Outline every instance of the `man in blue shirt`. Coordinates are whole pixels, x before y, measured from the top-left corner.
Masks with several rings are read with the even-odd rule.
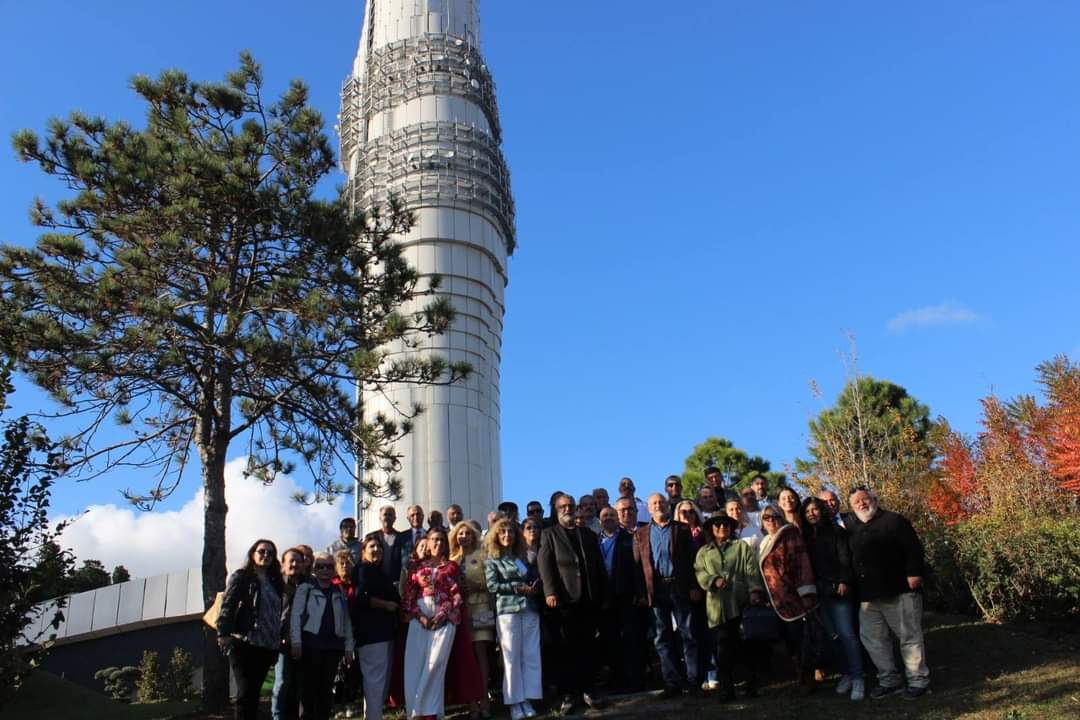
[[[660,660],[664,683],[664,697],[674,697],[685,689],[700,687],[703,678],[704,664],[699,656],[699,645],[693,631],[692,604],[702,601],[703,595],[694,573],[695,548],[689,526],[671,519],[666,498],[658,492],[647,499],[651,522],[637,530],[634,537],[634,557],[640,568],[639,596],[651,610],[655,634],[654,641]],[[680,672],[679,647],[673,628],[673,620],[681,638],[686,677]]]
[[[608,686],[611,691],[623,693],[640,691],[644,686],[646,610],[637,603],[639,565],[634,561],[633,534],[621,527],[617,509],[609,506],[600,511],[601,532],[598,537],[607,580],[606,600],[600,618],[599,634],[603,655],[609,669]],[[616,505],[636,512],[634,500],[621,497]],[[636,530],[636,522],[632,522],[630,526]]]

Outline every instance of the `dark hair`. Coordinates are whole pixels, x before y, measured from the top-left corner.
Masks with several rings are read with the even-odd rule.
[[[449,542],[449,535],[447,531],[440,527],[435,527],[429,529],[425,536],[424,540],[429,540],[433,534],[441,534],[445,541],[443,545],[445,554],[441,559],[449,560],[450,551]],[[430,543],[429,546],[429,558],[430,554]]]
[[[799,518],[802,526],[804,537],[809,538],[819,535],[831,534],[834,529],[830,511],[824,501],[816,497],[811,496],[804,499],[801,504],[799,511]],[[806,510],[812,503],[816,506],[820,515],[820,520],[815,524],[809,523],[806,518]]]
[[[559,496],[566,494],[562,490],[557,490],[551,494],[549,500],[549,517],[553,520],[556,518],[555,503]]]
[[[501,512],[509,514],[510,513],[517,514],[519,511],[518,505],[512,501],[504,501],[497,506],[497,509]]]
[[[712,474],[718,474],[723,475],[722,471],[718,467],[714,466],[710,466],[704,469],[703,475],[706,477]]]
[[[339,524],[339,530],[343,528],[347,525],[350,524],[356,527],[357,523],[355,519],[351,517],[344,517]]]
[[[550,516],[553,521],[557,521],[557,517],[556,504],[561,497],[568,497],[576,505],[572,496],[562,491],[557,491],[552,494],[550,504],[551,514]]]
[[[766,486],[768,483],[768,479],[764,474],[760,473],[756,473],[750,477],[750,481],[751,485],[756,479],[761,479],[766,482]]]
[[[277,552],[276,544],[271,540],[264,538],[260,538],[253,543],[249,548],[246,554],[246,561],[242,571],[253,577],[255,573],[254,553],[260,544],[269,544],[274,550],[274,557],[271,563],[266,570],[268,580],[280,594],[284,587],[282,576],[282,570]]]
[[[724,514],[716,514],[711,516],[706,521],[702,529],[706,533],[706,537],[709,542],[714,542],[713,530],[716,526],[721,525],[727,526],[734,534],[738,528],[738,522],[733,518]]]
[[[530,512],[529,508],[531,508],[535,506],[540,508],[541,512],[543,511],[543,507],[542,503],[538,500],[530,500],[526,506],[526,513]]]

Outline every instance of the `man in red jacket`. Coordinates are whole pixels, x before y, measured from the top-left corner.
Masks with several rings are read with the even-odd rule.
[[[652,522],[638,529],[634,536],[634,557],[641,567],[639,596],[651,610],[655,634],[654,643],[660,659],[664,685],[663,697],[678,696],[685,688],[695,689],[701,686],[704,665],[699,660],[698,643],[693,631],[692,603],[701,602],[703,596],[695,578],[694,565],[696,552],[689,526],[670,518],[667,499],[659,493],[654,493],[647,500]],[[674,621],[681,637],[687,677],[683,678],[679,669],[678,646],[672,626]]]

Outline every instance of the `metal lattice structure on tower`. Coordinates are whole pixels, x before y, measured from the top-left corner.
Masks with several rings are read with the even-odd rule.
[[[501,498],[499,372],[508,258],[515,245],[514,207],[507,166],[500,149],[501,135],[493,80],[480,54],[478,0],[367,0],[360,45],[351,76],[344,83],[339,124],[342,163],[353,208],[366,208],[385,203],[392,192],[417,216],[416,226],[401,240],[406,257],[422,276],[437,274],[443,278],[439,294],[448,297],[459,314],[450,331],[425,343],[421,351],[437,353],[451,361],[468,361],[475,370],[466,383],[449,387],[390,386],[385,393],[363,397],[368,418],[381,411],[393,418],[397,410],[418,403],[426,409],[397,448],[404,456],[400,474],[402,497],[396,504],[400,518],[409,504],[443,510],[451,503],[461,504],[467,517],[482,519]],[[358,513],[363,531],[378,528],[378,501]]]

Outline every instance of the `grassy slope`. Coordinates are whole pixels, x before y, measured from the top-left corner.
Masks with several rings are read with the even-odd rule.
[[[191,710],[194,704],[178,703],[160,703],[140,705],[130,705],[114,701],[102,694],[97,693],[43,671],[31,674],[26,686],[13,703],[4,709],[2,716],[4,720],[40,720],[44,718],[55,718],[65,720],[154,720],[168,718]]]
[[[867,700],[857,704],[833,692],[834,682],[825,683],[812,698],[800,699],[792,682],[768,686],[763,697],[749,702],[741,697],[734,703],[722,706],[709,696],[662,702],[652,699],[636,699],[617,703],[609,710],[597,716],[628,718],[678,714],[704,718],[744,715],[760,720],[808,720],[812,718],[893,720],[908,719],[931,720],[1060,720],[1080,718],[1080,652],[1057,641],[1004,626],[990,625],[968,619],[928,617],[926,629],[927,655],[931,671],[932,693],[917,702],[906,701],[896,695],[877,701]],[[869,679],[868,689],[876,684]]]
[[[856,704],[832,692],[833,682],[825,683],[813,698],[800,699],[792,682],[777,682],[766,687],[762,698],[722,705],[709,695],[668,701],[645,697],[619,699],[603,712],[587,712],[585,717],[655,720],[659,717],[686,716],[695,720],[743,716],[761,720],[859,720],[1063,720],[1080,718],[1080,651],[1058,640],[1059,635],[1035,634],[1008,626],[994,626],[964,618],[928,616],[926,628],[927,654],[931,670],[933,693],[916,702],[906,702],[898,696]],[[27,720],[52,717],[67,720],[149,720],[192,712],[193,707],[180,704],[124,705],[44,673],[35,673],[19,701],[3,711],[3,720]],[[193,719],[204,717],[194,713],[185,717]],[[458,710],[453,717],[469,717]],[[1074,643],[1078,636],[1067,638]]]

